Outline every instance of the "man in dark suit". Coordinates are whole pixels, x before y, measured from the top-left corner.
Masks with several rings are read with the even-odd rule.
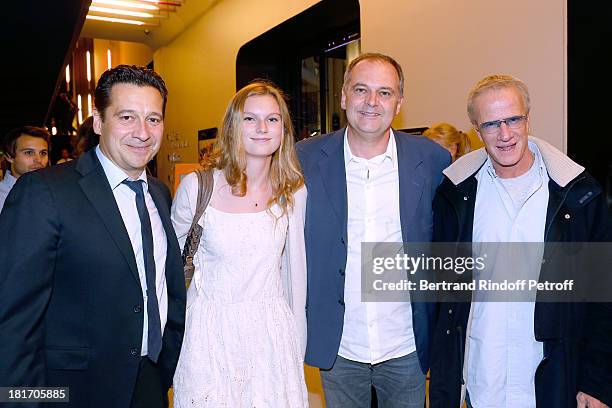
[[[432,233],[432,200],[442,176],[442,171],[451,161],[447,151],[427,139],[391,130],[391,121],[399,113],[403,97],[403,75],[400,65],[390,57],[380,54],[363,54],[352,61],[345,72],[341,106],[346,112],[348,127],[337,132],[300,142],[297,147],[305,178],[308,192],[305,233],[306,237],[308,273],[308,297],[307,301],[308,335],[306,363],[319,367],[328,407],[370,407],[371,387],[375,388],[379,407],[423,407],[425,395],[425,375],[429,366],[428,359],[431,334],[434,325],[435,305],[417,302],[361,302],[361,242],[428,242]]]
[[[160,182],[146,175],[145,166],[159,150],[163,135],[163,122],[167,91],[162,78],[147,68],[122,65],[107,71],[99,79],[95,93],[94,130],[101,136],[99,146],[67,164],[25,174],[18,181],[8,197],[0,217],[0,230],[11,236],[0,245],[0,386],[21,387],[69,387],[69,407],[167,407],[167,394],[178,359],[184,330],[185,294],[180,253],[169,215],[171,200],[169,190]]]

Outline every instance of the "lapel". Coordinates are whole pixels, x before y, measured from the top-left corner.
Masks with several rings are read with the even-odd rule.
[[[321,158],[318,163],[320,174],[324,189],[332,205],[334,211],[342,227],[342,231],[345,242],[347,238],[347,192],[343,145],[344,145],[344,128],[335,132],[328,137],[326,142],[321,147]]]
[[[399,185],[400,215],[400,219],[403,241],[408,242],[423,239],[417,234],[413,239],[409,239],[411,221],[414,216],[423,192],[424,181],[421,169],[423,161],[421,156],[416,150],[410,148],[411,139],[402,133],[394,131],[397,153]]]
[[[134,278],[140,283],[136,262],[131,243],[113,194],[103,169],[95,153],[96,149],[92,149],[79,158],[75,169],[83,176],[78,183],[91,204],[99,215],[102,222],[106,228],[125,259]]]

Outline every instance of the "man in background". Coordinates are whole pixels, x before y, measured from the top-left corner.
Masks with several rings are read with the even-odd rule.
[[[19,177],[24,174],[31,171],[47,167],[48,163],[49,145],[49,134],[44,128],[29,126],[24,126],[12,130],[6,134],[3,144],[4,157],[9,166],[5,173],[4,177],[0,183],[0,212],[2,209],[5,201],[10,191]]]

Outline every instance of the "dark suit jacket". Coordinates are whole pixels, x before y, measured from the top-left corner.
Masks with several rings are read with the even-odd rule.
[[[26,174],[19,179],[8,198],[0,217],[0,230],[5,236],[0,246],[0,386],[70,386],[70,404],[62,404],[67,407],[129,407],[139,364],[143,325],[143,298],[134,253],[117,205],[94,149],[78,159],[67,164]],[[168,296],[168,318],[163,335],[163,345],[159,360],[165,386],[170,387],[182,342],[185,314],[185,292],[179,248],[169,215],[171,200],[168,189],[159,181],[149,177],[149,191],[158,209],[167,237],[166,277]]]
[[[308,193],[305,230],[308,276],[307,317],[307,337],[306,363],[325,369],[332,368],[338,352],[343,329],[344,315],[344,287],[347,256],[347,192],[344,159],[344,128],[334,133],[302,141],[296,145],[304,174]],[[450,156],[447,151],[428,139],[394,131],[397,150],[400,197],[400,217],[403,242],[429,242],[432,235],[432,202],[436,189],[442,179],[442,170],[450,164]],[[436,313],[435,304],[412,302],[413,324],[417,351],[422,371],[426,372],[429,365],[429,347]]]

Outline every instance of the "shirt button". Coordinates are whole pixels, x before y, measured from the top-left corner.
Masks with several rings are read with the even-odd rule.
[[[464,196],[463,198],[465,202],[466,201],[468,200],[468,196]]]
[[[566,213],[564,216],[565,219],[570,219],[571,217],[569,213]]]
[[[138,352],[138,349],[134,347],[132,348],[130,348],[130,354],[133,356],[137,356]]]
[[[134,313],[140,313],[142,309],[143,308],[139,305],[135,305],[133,308]]]
[[[345,273],[343,269],[339,269],[339,275],[344,276],[345,276]]]
[[[345,306],[345,302],[342,300],[338,300],[338,302],[341,306]]]
[[[446,333],[448,335],[450,335],[450,330],[447,330]]]
[[[448,314],[452,314],[453,312],[452,308],[451,310],[450,308],[448,311]]]

